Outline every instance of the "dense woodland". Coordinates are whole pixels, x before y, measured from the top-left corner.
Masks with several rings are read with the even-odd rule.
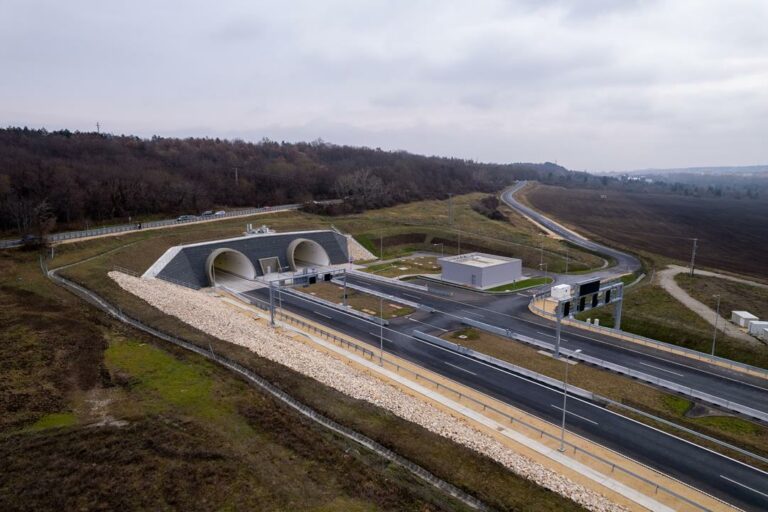
[[[173,215],[217,208],[273,205],[345,197],[345,202],[336,212],[358,211],[417,200],[445,198],[449,195],[474,191],[494,192],[518,179],[537,179],[545,181],[563,181],[571,172],[554,164],[483,164],[465,160],[415,155],[406,152],[334,145],[319,141],[308,143],[280,143],[264,139],[259,143],[203,138],[176,139],[156,137],[145,139],[131,136],[8,128],[0,131],[0,230],[22,233],[36,232],[43,229],[61,229],[157,214]]]

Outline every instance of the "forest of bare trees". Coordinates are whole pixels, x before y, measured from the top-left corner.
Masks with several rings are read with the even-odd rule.
[[[335,198],[346,199],[339,211],[358,211],[417,200],[443,198],[448,195],[475,191],[494,192],[518,179],[561,178],[569,172],[553,164],[482,164],[466,160],[423,156],[396,151],[334,145],[318,141],[310,143],[280,143],[264,139],[259,143],[203,138],[176,139],[155,137],[146,139],[131,136],[8,128],[0,131],[0,230],[21,233],[34,232],[44,224],[49,230],[54,222],[61,229],[155,214],[172,215],[216,208],[272,205]]]

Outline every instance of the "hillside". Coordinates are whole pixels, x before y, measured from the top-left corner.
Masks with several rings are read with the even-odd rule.
[[[150,139],[103,134],[9,128],[0,131],[0,230],[26,233],[54,218],[58,227],[77,228],[89,224],[183,213],[198,213],[209,208],[271,205],[341,197],[348,197],[344,211],[357,211],[425,199],[443,199],[449,194],[496,191],[517,179],[556,179],[570,172],[554,164],[483,164],[465,160],[425,156],[360,147],[339,146],[319,141],[311,143],[280,143],[264,139],[258,143],[203,138],[178,139],[154,137]]]

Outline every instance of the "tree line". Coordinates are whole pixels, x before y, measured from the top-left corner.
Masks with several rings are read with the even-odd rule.
[[[24,234],[43,229],[79,228],[86,225],[151,215],[195,214],[207,209],[301,203],[317,200],[341,198],[346,200],[329,213],[359,211],[418,200],[446,198],[450,194],[496,191],[518,179],[561,181],[570,171],[551,163],[484,164],[468,160],[416,155],[407,152],[335,145],[319,140],[307,143],[286,143],[264,139],[258,143],[214,138],[152,138],[94,133],[7,128],[0,130],[0,230]]]

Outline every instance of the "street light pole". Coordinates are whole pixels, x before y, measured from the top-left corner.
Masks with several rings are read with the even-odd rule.
[[[567,401],[568,372],[569,366],[569,357],[564,358],[565,368],[565,376],[563,390],[563,397],[562,418],[561,437],[561,441],[559,451],[564,453],[565,449],[564,441],[565,431]],[[574,351],[571,355],[574,355],[580,353],[582,349],[579,349]]]
[[[380,297],[380,366],[383,366],[383,310],[383,299],[384,298]]]
[[[717,334],[717,330],[719,317],[719,313],[721,296],[718,294],[712,296],[717,297],[717,305],[715,318],[712,347],[711,355],[715,356],[715,350]]]

